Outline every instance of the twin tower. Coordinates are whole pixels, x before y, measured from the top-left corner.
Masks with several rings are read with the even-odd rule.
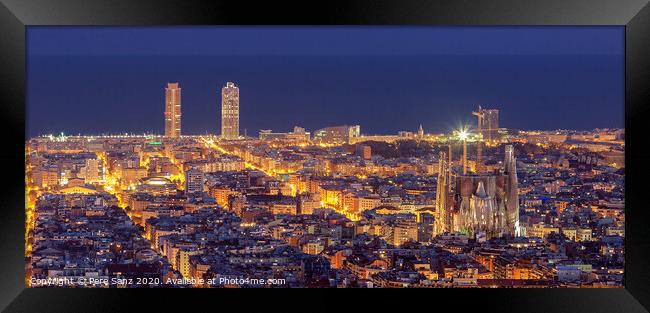
[[[239,138],[239,88],[232,82],[227,82],[221,91],[221,137],[224,139],[235,139]],[[168,83],[165,89],[165,137],[178,138],[181,134],[181,89],[178,82],[174,83]]]

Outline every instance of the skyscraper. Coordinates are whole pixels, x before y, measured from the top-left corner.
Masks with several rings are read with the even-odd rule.
[[[178,83],[168,83],[165,92],[165,136],[175,138],[179,137],[181,133],[181,89]]]
[[[490,143],[494,141],[498,140],[499,136],[498,134],[499,124],[499,109],[480,109],[481,117],[482,122],[483,138],[486,141]]]
[[[221,128],[221,136],[225,139],[237,139],[239,136],[239,89],[233,82],[227,82],[225,87],[222,88],[222,102],[221,107],[222,111]]]

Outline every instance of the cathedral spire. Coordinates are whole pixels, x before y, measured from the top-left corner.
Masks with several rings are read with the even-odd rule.
[[[484,187],[483,181],[479,181],[478,184],[476,192],[476,195],[481,198],[486,198],[487,196],[487,194]]]
[[[516,169],[516,160],[513,146],[508,144],[505,148],[504,170],[507,176],[507,180],[506,199],[505,203],[506,209],[506,227],[513,232],[515,236],[520,236],[519,215],[519,207],[518,184]]]

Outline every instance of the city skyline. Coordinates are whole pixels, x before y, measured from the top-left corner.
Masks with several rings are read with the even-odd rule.
[[[218,132],[211,132],[207,131],[203,134],[188,134],[193,135],[215,134],[225,139],[241,139],[240,133],[239,104],[239,87],[233,82],[228,81],[221,89],[220,107],[220,128]],[[489,143],[499,130],[508,128],[499,126],[499,107],[493,107],[485,108],[478,104],[478,111],[471,114],[477,117],[476,122],[465,119],[455,127],[436,133],[441,134],[451,133],[462,130],[479,134]],[[159,134],[149,131],[141,134],[154,135],[161,135],[174,138],[182,136],[181,119],[181,90],[180,83],[174,83],[168,82],[165,87],[164,130],[163,134]],[[529,131],[551,131],[555,130],[572,131],[590,131],[600,129],[625,129],[622,127],[596,127],[592,129],[515,129]],[[405,132],[418,133],[420,137],[424,133],[435,133],[424,131],[421,122],[416,132],[411,129],[400,130],[396,133]],[[124,134],[120,132],[115,134],[103,133],[77,134],[82,136],[87,135],[115,135]],[[360,135],[386,135],[389,133],[361,133],[358,129]],[[264,133],[274,130],[258,129],[260,136]],[[333,126],[322,126],[313,130],[315,131]],[[62,132],[57,135],[76,135]],[[55,134],[41,134],[38,136],[50,136]],[[297,128],[303,128],[294,125],[293,129]],[[256,137],[254,132],[251,137]],[[277,131],[284,133],[282,129]],[[125,133],[137,135],[137,133]]]
[[[260,132],[260,138],[221,136],[129,136],[43,137],[30,139],[26,146],[26,285],[30,287],[206,287],[278,285],[282,287],[420,288],[551,287],[617,288],[624,285],[624,130],[605,130],[582,133],[530,132],[512,133],[499,128],[499,110],[479,108],[474,114],[482,127],[473,135],[463,128],[445,136],[401,131],[398,135],[361,136],[358,125],[329,127],[316,131],[313,138],[300,126],[287,133]],[[468,152],[468,143],[478,148]],[[77,255],[60,253],[75,250]],[[293,280],[296,268],[301,273]],[[266,269],[274,268],[272,277]]]
[[[566,129],[623,128],[623,65],[621,32],[615,28],[568,28],[564,33],[558,29],[530,28],[489,28],[483,31],[485,39],[469,46],[462,39],[475,39],[482,31],[470,28],[389,28],[339,28],[332,30],[280,28],[270,31],[268,39],[248,42],[255,29],[231,29],[232,35],[221,29],[185,29],[190,39],[184,38],[180,46],[170,50],[157,45],[156,37],[167,29],[136,29],[135,35],[124,36],[124,30],[103,30],[90,39],[85,28],[35,28],[30,30],[28,56],[31,65],[28,70],[27,137],[62,132],[73,134],[130,133],[163,133],[164,125],[149,112],[159,111],[164,98],[159,89],[167,82],[179,81],[183,87],[183,134],[220,133],[219,89],[228,81],[233,81],[247,91],[242,99],[240,133],[256,134],[261,128],[284,132],[294,127],[296,117],[301,120],[301,127],[311,130],[335,124],[361,124],[366,134],[394,133],[401,130],[415,131],[420,123],[427,132],[447,132],[462,123],[475,122],[463,114],[479,105],[502,108],[501,125],[515,129]],[[203,54],[197,54],[198,49],[208,44],[200,43],[197,48],[189,48],[187,40],[205,38],[212,33],[235,39],[219,53],[208,47]],[[319,54],[314,51],[326,45],[304,40],[311,35],[333,41],[332,46]],[[76,43],[67,47],[68,56],[62,56],[56,37]],[[426,36],[443,40],[452,46],[423,42],[418,50],[418,43]],[[345,39],[332,39],[342,32],[360,42],[344,47]],[[78,93],[61,92],[61,82],[77,85]],[[273,38],[282,40],[283,46],[274,50],[265,44]],[[66,80],[54,79],[56,69],[70,71]],[[381,38],[403,44],[390,50]],[[72,113],[79,121],[71,125],[62,121]],[[121,48],[109,48],[102,54],[97,53],[98,48],[106,47],[111,42]],[[142,51],[146,42],[154,48],[148,56]],[[397,110],[403,116],[398,120],[391,119]],[[535,56],[532,47],[545,46]],[[552,114],[561,108],[564,114],[550,118]],[[496,47],[511,40],[511,47]],[[524,40],[522,34],[527,31],[533,35]],[[121,119],[110,119],[117,114],[122,114]],[[371,39],[358,40],[363,35]]]
[[[178,288],[378,288],[622,288],[625,284],[625,130],[622,123],[623,97],[621,29],[612,27],[585,28],[495,27],[491,28],[437,27],[231,28],[35,28],[29,31],[27,139],[25,145],[25,283],[27,287]]]

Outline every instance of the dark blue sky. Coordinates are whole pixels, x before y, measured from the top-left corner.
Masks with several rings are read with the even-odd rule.
[[[363,133],[394,133],[400,130],[416,130],[420,122],[428,132],[445,132],[465,122],[475,122],[470,113],[477,105],[501,109],[501,127],[524,129],[591,129],[601,127],[624,127],[624,28],[618,27],[210,27],[28,27],[28,48],[27,136],[51,133],[85,134],[141,132],[163,133],[164,87],[167,82],[180,82],[182,89],[182,130],[184,134],[218,133],[220,122],[220,88],[229,80],[240,86],[241,130],[255,136],[259,129],[288,130],[297,125],[312,130],[325,126],[359,123]]]

